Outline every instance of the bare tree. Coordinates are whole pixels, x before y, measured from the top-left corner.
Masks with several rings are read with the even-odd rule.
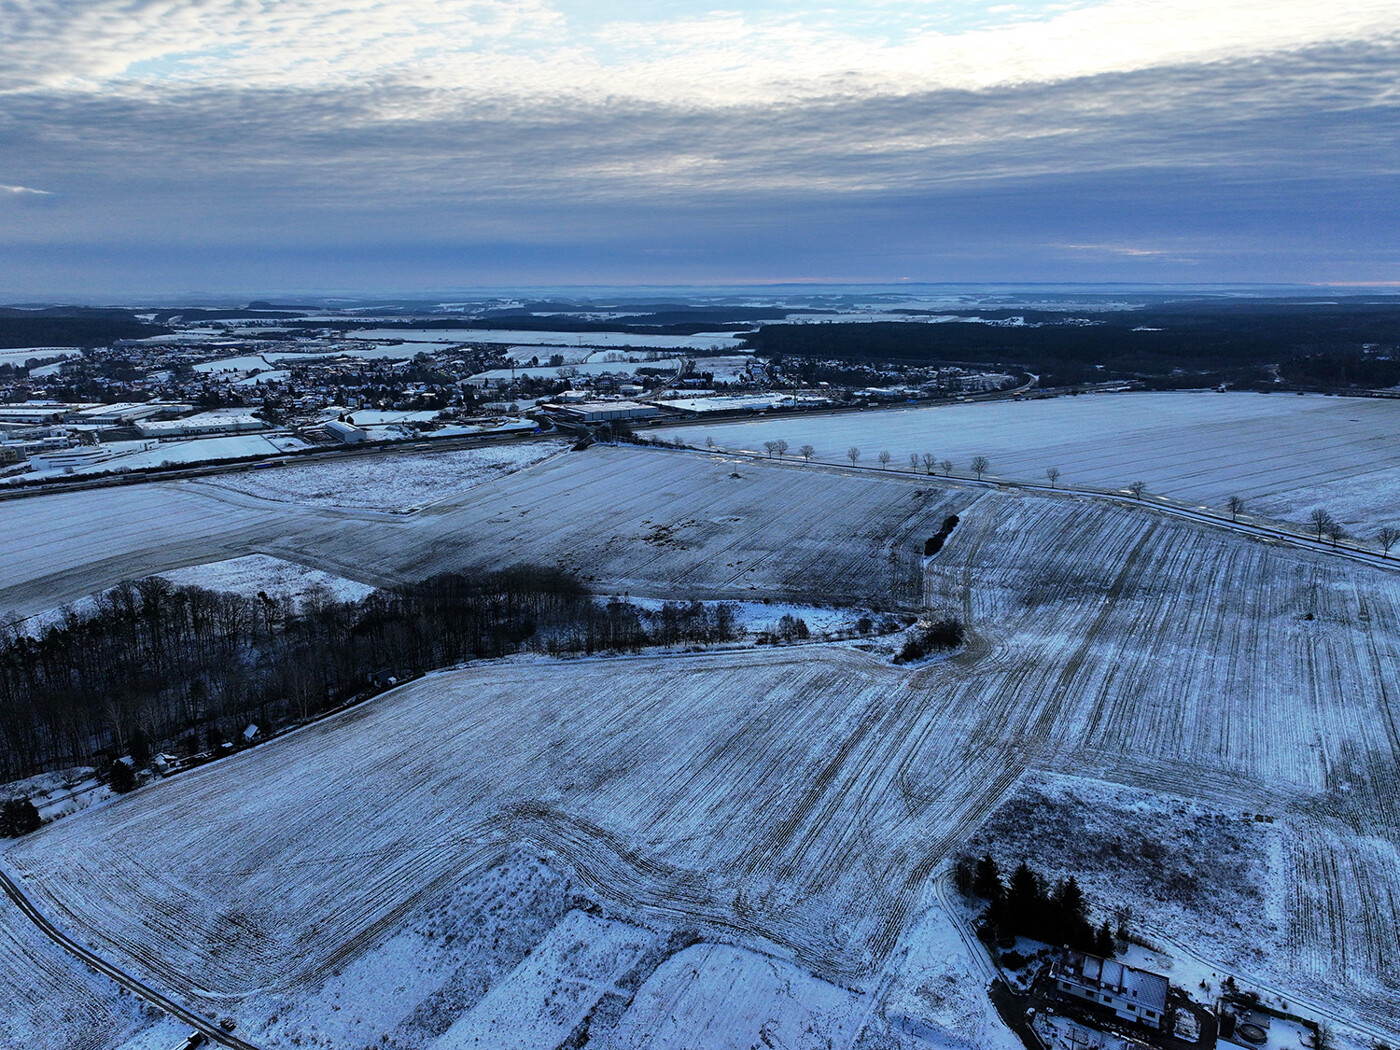
[[[854,466],[858,460],[861,454],[861,450],[857,447],[853,446],[846,450],[846,456],[850,461],[852,466]]]
[[[764,441],[764,447],[769,458],[773,458],[772,457],[777,448],[777,442],[773,440]]]
[[[716,446],[712,436],[707,436],[705,440],[706,447],[712,449]]]
[[[931,453],[926,452],[921,457],[921,462],[925,469],[927,475],[931,475],[934,469],[937,465],[936,457]]]
[[[951,472],[954,467],[954,463],[950,460],[945,458],[939,462],[938,466],[943,470],[945,476],[950,476]]]
[[[1232,517],[1232,522],[1237,521],[1238,515],[1244,510],[1245,502],[1241,496],[1233,495],[1228,498],[1226,505]]]
[[[1131,483],[1128,487],[1128,491],[1136,498],[1141,500],[1147,488],[1146,482],[1138,480]]]
[[[1334,548],[1338,545],[1338,541],[1343,538],[1347,538],[1349,534],[1342,524],[1334,519],[1327,526],[1326,533]]]
[[[1316,508],[1309,514],[1309,521],[1315,531],[1315,539],[1319,541],[1333,522],[1333,518],[1325,509]]]
[[[910,472],[917,472],[920,461],[919,453],[915,452],[909,454]]]
[[[979,482],[985,473],[990,470],[991,465],[988,459],[984,456],[978,455],[971,460],[969,467],[976,474]]]
[[[782,439],[778,439],[774,444],[779,457],[780,458],[784,457],[790,446],[786,440]]]
[[[1388,558],[1388,552],[1395,543],[1400,540],[1400,528],[1388,525],[1382,527],[1377,534],[1377,540],[1381,544],[1383,551],[1383,557]]]
[[[1055,467],[1050,467],[1045,471],[1045,475],[1052,485],[1052,489],[1056,487],[1058,479],[1061,475],[1061,471]]]
[[[893,458],[891,453],[887,450],[883,450],[878,454],[877,458],[881,465],[882,469],[887,469],[887,465]]]
[[[799,454],[803,457],[804,461],[809,462],[814,455],[816,450],[811,444],[804,444],[799,449]]]

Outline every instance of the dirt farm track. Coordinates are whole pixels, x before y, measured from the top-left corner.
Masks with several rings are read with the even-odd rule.
[[[1271,872],[1247,925],[1199,925],[1215,956],[1255,966],[1270,957],[1299,994],[1346,1001],[1359,1017],[1387,1026],[1400,989],[1400,695],[1400,577],[1386,570],[1231,534],[1134,507],[889,477],[644,450],[600,449],[560,456],[410,516],[277,505],[205,484],[149,485],[108,493],[108,527],[76,533],[81,493],[0,506],[7,536],[0,606],[28,612],[131,575],[262,550],[374,583],[469,564],[539,559],[580,567],[607,589],[657,596],[877,602],[892,609],[955,609],[974,633],[961,655],[909,671],[854,648],[808,646],[739,652],[486,663],[427,677],[348,714],[48,828],[8,849],[4,861],[48,914],[133,972],[235,1013],[240,1000],[314,979],[375,944],[416,904],[501,862],[518,843],[565,860],[596,894],[622,908],[781,955],[846,988],[870,989],[930,890],[930,878],[1029,774],[1046,773],[1179,798],[1239,821],[1260,813],[1259,861]],[[924,564],[921,542],[952,512],[962,519],[942,552]]]

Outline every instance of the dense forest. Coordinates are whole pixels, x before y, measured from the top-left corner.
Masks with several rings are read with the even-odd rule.
[[[556,569],[522,565],[491,573],[439,575],[418,583],[382,589],[359,601],[339,601],[328,593],[311,594],[299,604],[260,593],[256,598],[172,584],[158,577],[123,583],[97,597],[92,608],[67,613],[37,636],[12,628],[0,642],[0,781],[64,766],[100,763],[131,752],[133,744],[190,755],[217,747],[253,721],[265,731],[309,718],[397,680],[471,659],[528,651],[553,653],[634,650],[645,645],[727,641],[740,634],[732,605],[670,604],[651,612],[623,602],[599,603],[574,576]]]
[[[1347,303],[1327,304],[1252,301],[1248,303],[1183,303],[1078,315],[1027,310],[982,311],[958,321],[795,324],[768,324],[747,338],[754,350],[768,356],[927,365],[955,364],[992,365],[1025,369],[1042,376],[1042,385],[1068,385],[1108,379],[1156,377],[1169,383],[1173,377],[1201,386],[1203,376],[1217,382],[1256,383],[1273,381],[1267,367],[1304,358],[1318,362],[1337,357],[1357,361],[1389,358],[1400,351],[1400,307],[1390,304]],[[1298,377],[1321,374],[1325,364],[1297,368]]]
[[[134,339],[169,333],[172,329],[140,321],[132,311],[94,308],[56,308],[34,309],[0,308],[0,348],[50,347],[101,347],[122,339]]]

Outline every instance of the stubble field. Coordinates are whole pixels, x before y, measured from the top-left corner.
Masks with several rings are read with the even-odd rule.
[[[852,993],[860,1023],[830,1022],[829,1030],[901,1041],[878,1006],[899,977],[934,875],[994,812],[1012,836],[1027,785],[1043,774],[1070,778],[1078,802],[1128,834],[1147,812],[1189,840],[1196,821],[1274,819],[1266,834],[1220,837],[1180,856],[1188,876],[1224,862],[1209,843],[1233,843],[1259,895],[1247,924],[1209,900],[1163,899],[1152,879],[1101,885],[1211,955],[1384,1029],[1400,987],[1400,826],[1393,674],[1400,651],[1400,590],[1390,572],[1199,527],[1145,510],[1069,497],[968,490],[920,481],[619,449],[554,459],[395,524],[312,511],[255,526],[304,538],[303,559],[355,536],[368,563],[402,573],[448,561],[550,556],[585,567],[609,588],[678,597],[857,595],[896,607],[960,611],[973,635],[957,657],[908,671],[851,648],[816,646],[746,652],[483,664],[426,678],[342,717],[45,829],[5,855],[46,909],[136,971],[257,1024],[280,1046],[267,1008],[373,955],[415,909],[496,869],[519,848],[552,858],[596,901],[632,922],[771,955]],[[963,518],[942,552],[924,566],[921,543],[952,509]],[[729,994],[718,982],[699,990],[718,1017]],[[623,1013],[613,1034],[664,1029]],[[1067,846],[1046,861],[1071,869]],[[487,1000],[464,997],[462,1015]]]

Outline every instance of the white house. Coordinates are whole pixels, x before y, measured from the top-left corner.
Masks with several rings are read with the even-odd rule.
[[[1120,1018],[1159,1028],[1163,1026],[1169,982],[1164,976],[1080,952],[1068,951],[1052,966],[1051,975],[1059,992],[1110,1008]]]

